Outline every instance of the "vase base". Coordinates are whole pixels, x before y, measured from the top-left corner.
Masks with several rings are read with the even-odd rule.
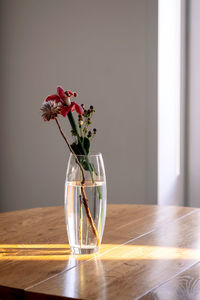
[[[99,248],[100,247],[88,248],[83,248],[75,247],[71,247],[72,253],[76,255],[85,254],[90,254],[98,252]]]

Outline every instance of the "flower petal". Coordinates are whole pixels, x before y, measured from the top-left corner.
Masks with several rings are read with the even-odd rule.
[[[66,95],[63,89],[61,88],[63,87],[58,86],[57,89],[58,96],[64,101],[66,97]]]
[[[71,112],[75,111],[76,107],[75,109],[75,105],[73,101],[70,106],[71,106]]]
[[[73,96],[73,93],[69,90],[67,90],[66,93],[68,97],[69,97]]]
[[[73,104],[69,105],[71,106],[62,106],[61,111],[61,115],[62,113],[63,117],[67,117],[65,116],[69,113],[70,109],[71,111],[75,110],[75,108]]]
[[[59,103],[60,101],[60,97],[58,95],[54,94],[55,95],[51,95],[47,97],[45,101],[47,102],[50,101],[56,101],[56,103]]]
[[[81,115],[85,114],[84,113],[84,110],[83,109],[80,105],[75,102],[71,102],[74,103],[76,112]]]
[[[77,93],[75,92],[73,92],[69,90],[68,89],[65,93],[70,97],[77,97]]]
[[[66,117],[66,116],[68,113],[69,112],[67,106],[62,106],[61,111],[62,116],[65,117]]]

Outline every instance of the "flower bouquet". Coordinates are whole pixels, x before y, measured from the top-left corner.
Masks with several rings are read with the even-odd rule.
[[[97,131],[95,127],[92,131],[90,129],[92,117],[95,111],[92,105],[87,110],[83,104],[80,105],[70,98],[77,98],[77,93],[69,91],[64,91],[61,87],[57,87],[57,93],[47,97],[41,108],[43,120],[48,121],[55,120],[59,131],[65,142],[70,152],[66,176],[65,189],[65,216],[69,243],[73,253],[78,254],[92,253],[98,251],[101,241],[104,229],[106,212],[106,183],[103,159],[101,153],[97,154],[90,154],[90,145]],[[70,143],[58,120],[60,116],[67,117],[71,127],[72,143]],[[73,115],[74,110],[78,115],[77,121]]]

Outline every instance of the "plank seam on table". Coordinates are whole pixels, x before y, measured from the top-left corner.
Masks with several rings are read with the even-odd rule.
[[[81,262],[75,266],[72,267],[68,269],[64,269],[64,270],[41,281],[35,284],[24,289],[26,291],[28,291],[36,286],[37,286],[45,282],[58,276],[75,268],[78,267],[83,264],[91,261],[95,259],[95,257],[91,257],[91,258],[85,261]],[[129,240],[126,242],[114,247],[111,249],[104,252],[98,255],[101,257],[107,253],[112,252],[113,250],[125,245],[129,243],[147,235],[157,230],[158,229],[157,227],[153,229],[134,238]],[[181,219],[186,217],[198,211],[198,209],[195,209],[191,211],[187,213],[187,214],[177,218],[177,219],[174,220],[167,223],[167,224],[174,223],[180,220]]]
[[[200,260],[197,260],[197,261],[193,263],[193,264],[188,267],[187,267],[170,278],[154,287],[143,294],[136,298],[134,299],[137,300],[141,299],[141,298],[155,290],[164,285],[171,280],[177,277],[191,268],[200,263]]]
[[[196,210],[195,208],[191,208],[193,209],[187,213],[187,214],[180,217],[172,221],[170,221],[167,223],[174,222],[175,220],[179,220],[178,219],[186,216],[190,214],[190,213],[194,213]],[[131,225],[134,221],[131,221],[127,223],[120,226],[118,229],[120,228],[120,229],[127,226],[127,225]],[[161,206],[161,205],[159,206],[159,205],[156,207],[160,206],[158,207],[163,207],[170,208],[174,206]],[[143,217],[142,217],[141,217],[136,220],[138,221],[143,219]],[[150,213],[149,215],[148,213],[148,216],[152,216],[153,214],[154,213]],[[178,207],[176,206],[175,206],[176,208]]]

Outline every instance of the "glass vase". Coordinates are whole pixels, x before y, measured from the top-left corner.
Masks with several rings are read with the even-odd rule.
[[[106,214],[107,193],[105,172],[103,159],[101,153],[93,155],[79,155],[75,156],[71,153],[68,162],[65,186],[65,217],[69,244],[73,254],[88,254],[97,252],[101,243],[104,229]]]

